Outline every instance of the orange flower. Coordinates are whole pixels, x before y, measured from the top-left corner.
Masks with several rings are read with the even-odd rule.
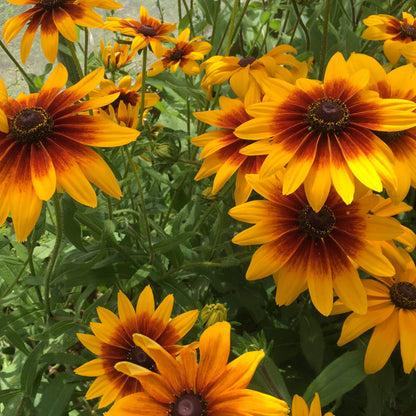
[[[47,60],[52,63],[55,62],[58,49],[59,33],[71,42],[77,42],[77,34],[76,25],[88,27],[100,27],[103,23],[102,17],[92,9],[95,7],[106,9],[117,9],[122,7],[122,5],[112,0],[10,0],[6,0],[10,3],[18,5],[33,5],[33,7],[14,17],[7,20],[4,26],[2,35],[7,44],[16,36],[28,22],[28,25],[21,41],[21,61],[25,63],[31,48],[36,33],[39,27],[41,28],[41,46]]]
[[[173,295],[167,295],[155,310],[153,293],[150,286],[146,286],[140,295],[135,309],[126,296],[120,291],[118,295],[118,307],[119,317],[109,310],[101,307],[96,308],[98,313],[101,323],[91,322],[90,326],[95,335],[77,333],[80,341],[89,349],[100,357],[82,365],[76,369],[75,373],[86,376],[97,377],[90,387],[86,395],[87,400],[102,396],[98,407],[104,407],[125,396],[142,390],[141,386],[139,381],[116,370],[117,363],[127,361],[136,365],[140,365],[152,370],[156,369],[155,363],[133,340],[135,334],[143,334],[156,341],[172,355],[177,355],[184,347],[176,344],[193,326],[198,316],[198,310],[189,311],[170,319],[174,300]]]
[[[115,17],[108,17],[102,28],[113,31],[118,31],[127,36],[133,38],[131,48],[139,50],[145,48],[150,44],[153,52],[157,58],[160,58],[163,52],[161,41],[168,41],[171,39],[167,35],[176,29],[176,24],[161,23],[157,18],[150,17],[146,9],[142,5],[140,8],[140,21],[129,18],[123,19]]]
[[[416,107],[416,103],[401,99],[383,99],[367,89],[369,75],[367,70],[351,71],[341,53],[337,52],[328,62],[323,83],[317,80],[299,78],[294,85],[279,79],[268,79],[262,83],[268,100],[251,106],[246,111],[254,118],[237,127],[234,134],[239,138],[255,141],[240,151],[247,155],[267,155],[259,174],[264,177],[271,175],[281,168],[288,165],[283,181],[283,194],[293,193],[303,182],[309,203],[316,212],[321,209],[333,185],[346,204],[352,203],[357,181],[380,193],[385,183],[395,189],[398,181],[392,165],[394,158],[390,148],[372,131],[399,131],[411,128],[416,126],[416,114],[412,112]]]
[[[100,48],[103,62],[105,67],[111,69],[109,70],[114,70],[122,67],[130,62],[136,54],[138,50],[132,50],[129,54],[130,48],[130,44],[120,44],[117,42],[115,42],[113,47],[110,40],[105,47],[102,39],[100,39]]]
[[[149,69],[148,76],[154,76],[160,73],[167,68],[174,74],[179,66],[185,74],[192,75],[197,75],[200,71],[200,65],[195,61],[204,59],[204,56],[209,53],[212,47],[208,42],[198,40],[203,36],[196,37],[188,41],[191,29],[187,28],[179,35],[177,39],[172,38],[171,41],[175,43],[175,47],[170,49],[164,48],[163,51],[162,59],[151,65]]]
[[[257,175],[247,175],[247,180],[254,190],[268,200],[253,200],[232,208],[228,213],[235,219],[255,225],[236,235],[232,241],[241,245],[261,244],[252,257],[246,276],[249,281],[266,277],[272,274],[277,285],[276,300],[277,305],[290,305],[304,290],[308,289],[314,306],[324,315],[329,315],[333,304],[333,292],[349,307],[357,313],[365,313],[367,307],[366,294],[357,270],[358,266],[371,273],[391,277],[395,271],[392,265],[372,241],[388,241],[399,238],[403,233],[402,225],[393,218],[373,214],[372,209],[378,206],[381,197],[375,195],[370,192],[362,196],[358,195],[348,206],[332,188],[319,212],[314,211],[308,202],[304,189],[300,187],[291,195],[283,195],[281,178],[275,175],[262,179]]]
[[[250,196],[252,189],[246,179],[246,174],[251,173],[258,173],[266,156],[249,156],[241,154],[240,150],[251,143],[247,140],[243,140],[234,135],[234,131],[237,127],[251,118],[247,113],[243,102],[239,99],[233,99],[221,96],[219,100],[220,110],[197,112],[193,113],[196,118],[204,122],[220,128],[221,129],[213,130],[191,139],[191,143],[195,145],[203,148],[200,155],[200,159],[204,159],[203,163],[199,171],[195,177],[196,181],[207,177],[215,173],[215,178],[213,184],[212,193],[217,194],[236,171],[237,173],[234,196],[237,205],[245,202]]]
[[[362,21],[368,28],[362,33],[362,38],[372,40],[384,40],[383,49],[386,56],[392,64],[396,64],[402,54],[408,62],[416,62],[416,25],[415,18],[407,12],[402,12],[403,22],[394,17],[386,14],[372,15]]]
[[[33,228],[40,214],[42,202],[51,198],[57,188],[63,189],[73,198],[82,204],[94,207],[98,204],[91,182],[113,197],[120,198],[121,192],[115,177],[111,170],[102,158],[88,146],[99,146],[110,147],[123,145],[135,140],[139,133],[135,130],[120,126],[107,118],[88,115],[88,111],[109,104],[117,98],[116,94],[80,102],[104,77],[104,68],[97,69],[72,86],[60,92],[67,82],[68,72],[62,64],[58,64],[38,93],[28,95],[21,93],[16,99],[9,97],[4,84],[0,83],[0,162],[0,225],[4,222],[9,212],[11,212],[17,238],[22,241],[26,238]]]

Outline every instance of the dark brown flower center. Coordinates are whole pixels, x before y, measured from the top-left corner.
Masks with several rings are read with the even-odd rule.
[[[157,35],[157,33],[155,29],[152,26],[148,25],[140,25],[142,26],[138,27],[136,31],[139,33],[143,34],[144,36],[148,36],[152,37]]]
[[[49,113],[40,107],[29,107],[22,110],[15,114],[10,123],[10,135],[17,141],[23,143],[36,143],[46,138],[51,132],[54,125],[53,120]]]
[[[120,93],[119,97],[110,104],[115,110],[119,107],[121,100],[126,106],[131,103],[132,107],[136,105],[139,99],[139,94],[133,91],[130,91],[126,93],[120,92]],[[119,90],[116,90],[111,93],[114,93],[119,92]]]
[[[395,142],[398,139],[406,132],[404,131],[398,131],[388,132],[378,131],[374,131],[374,132],[376,135],[377,136],[387,144]]]
[[[344,129],[349,124],[349,112],[347,107],[340,99],[323,98],[314,102],[308,107],[306,121],[312,128],[320,132],[338,132]]]
[[[38,0],[38,5],[42,7],[43,9],[51,11],[49,10],[51,10],[59,8],[66,0]]]
[[[331,232],[335,224],[335,217],[333,211],[325,205],[321,209],[319,212],[315,212],[309,205],[305,205],[301,211],[298,218],[299,222],[299,226],[302,232],[308,236],[314,238],[324,238],[328,236]]]
[[[171,416],[206,416],[206,407],[207,403],[203,401],[201,396],[194,393],[183,392],[182,396],[178,397],[176,401],[170,404],[171,408],[169,414]]]
[[[126,360],[133,363],[146,368],[152,371],[156,370],[156,365],[154,361],[139,347],[137,346],[133,346],[128,352],[126,358]]]
[[[176,49],[171,53],[170,58],[171,61],[178,61],[182,58],[183,54],[183,51],[179,49]]]
[[[400,34],[403,40],[404,39],[409,38],[413,40],[416,40],[416,27],[412,25],[404,24],[402,24],[400,28]]]
[[[392,301],[397,307],[405,309],[416,309],[416,286],[409,282],[397,282],[391,286],[390,291],[390,296]]]
[[[239,60],[238,64],[242,67],[246,67],[248,65],[252,64],[256,59],[253,57],[247,57]]]

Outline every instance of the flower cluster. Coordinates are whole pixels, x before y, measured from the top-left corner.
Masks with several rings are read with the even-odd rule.
[[[414,85],[415,67],[410,63],[389,71],[369,55],[354,53],[346,60],[339,51],[329,59],[323,81],[307,78],[309,64],[298,62],[292,54],[297,52],[287,45],[280,45],[259,59],[213,56],[203,63],[205,74],[200,86],[211,99],[213,86],[229,80],[232,92],[239,98],[219,97],[220,109],[193,113],[197,119],[217,128],[191,139],[192,143],[202,148],[200,155],[203,163],[195,179],[199,180],[215,174],[212,190],[213,194],[218,193],[237,171],[234,199],[237,205],[228,212],[234,219],[255,225],[233,237],[233,242],[240,245],[260,245],[252,257],[245,277],[250,281],[272,275],[276,284],[276,304],[289,306],[303,291],[308,290],[313,304],[324,316],[341,311],[354,311],[345,323],[339,343],[343,345],[372,327],[376,326],[367,350],[364,369],[370,374],[383,367],[395,346],[400,341],[404,370],[408,374],[416,365],[415,309],[416,289],[413,274],[414,265],[410,257],[403,259],[401,244],[411,252],[416,245],[416,235],[391,216],[413,209],[402,202],[411,187],[415,186],[415,151],[416,103]],[[396,65],[401,54],[412,63],[415,35],[414,17],[403,12],[403,23],[387,15],[371,16],[363,21],[369,28],[364,31],[363,38],[385,40],[384,50],[389,60]],[[248,200],[253,190],[265,199]],[[363,280],[358,273],[358,268],[372,277]],[[390,195],[388,199],[376,194],[384,190]],[[334,296],[338,299],[334,308]]]

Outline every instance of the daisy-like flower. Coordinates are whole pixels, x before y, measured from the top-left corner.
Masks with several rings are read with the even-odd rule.
[[[101,27],[103,23],[102,17],[92,9],[95,7],[112,10],[122,8],[122,5],[112,0],[7,0],[9,3],[21,6],[26,5],[32,5],[33,7],[14,17],[7,20],[3,28],[2,36],[8,44],[28,22],[28,25],[22,38],[21,45],[21,59],[24,64],[30,51],[36,33],[40,25],[40,34],[41,46],[45,56],[49,62],[54,63],[56,59],[58,49],[59,33],[71,42],[77,42],[77,34],[76,25],[87,27]]]
[[[137,52],[137,50],[130,50],[130,45],[126,43],[119,44],[118,42],[115,42],[113,47],[110,40],[106,46],[105,46],[102,39],[100,39],[100,48],[103,62],[105,67],[113,71],[122,67],[126,65],[133,59]],[[127,41],[130,39],[126,39]]]
[[[161,41],[168,41],[172,38],[165,36],[176,29],[176,24],[162,23],[157,18],[150,17],[146,9],[142,5],[140,8],[140,21],[129,18],[123,19],[115,17],[107,17],[103,27],[105,29],[113,31],[117,31],[133,39],[131,47],[134,50],[140,50],[150,45],[154,54],[159,59],[163,52]]]
[[[195,145],[203,148],[200,155],[200,159],[204,159],[203,163],[199,171],[195,177],[196,181],[207,177],[215,173],[215,178],[213,183],[212,194],[218,193],[225,184],[237,170],[236,184],[234,195],[236,204],[240,204],[246,201],[251,194],[252,188],[245,179],[245,175],[249,173],[258,173],[266,156],[247,156],[240,153],[240,150],[249,144],[250,142],[240,139],[234,135],[234,129],[251,118],[247,113],[243,102],[239,99],[233,99],[222,96],[219,100],[220,110],[197,112],[193,113],[197,119],[204,122],[220,128],[219,130],[213,130],[191,139],[191,143]]]
[[[246,388],[254,374],[256,367],[264,356],[264,351],[253,351],[245,353],[229,363],[230,343],[230,324],[226,322],[218,322],[208,328],[202,333],[199,343],[200,358],[198,363],[195,350],[187,348],[180,351],[180,359],[176,360],[157,343],[142,335],[134,335],[135,341],[157,365],[159,374],[127,362],[116,364],[117,369],[140,381],[144,391],[125,397],[114,404],[106,416],[231,416],[244,416],[248,415],[265,416],[279,416],[288,414],[288,407],[285,402],[275,397]]]
[[[86,399],[92,399],[102,396],[98,407],[104,407],[125,396],[142,390],[139,380],[116,370],[117,363],[126,361],[135,365],[142,366],[154,372],[159,365],[133,340],[133,334],[142,334],[156,341],[165,349],[167,354],[177,355],[183,347],[176,344],[193,326],[198,316],[198,310],[189,311],[170,319],[174,300],[173,295],[167,295],[155,310],[153,293],[150,286],[146,286],[140,295],[135,310],[129,300],[122,292],[118,293],[118,316],[109,310],[101,307],[96,308],[101,323],[91,322],[90,326],[95,335],[77,333],[78,337],[82,344],[99,357],[82,365],[75,370],[76,374],[93,377],[97,377],[88,390],[86,395]]]
[[[381,98],[406,99],[416,103],[416,67],[412,64],[404,65],[391,71],[386,74],[383,67],[373,58],[367,55],[361,54],[352,54],[346,64],[355,68],[366,68],[370,70],[370,80],[368,88],[378,92]],[[391,150],[395,158],[393,164],[393,168],[397,177],[401,179],[397,183],[397,188],[393,188],[387,184],[386,189],[396,204],[405,198],[409,190],[410,186],[416,187],[416,127],[412,128],[391,132],[376,131],[374,132]]]
[[[0,225],[4,222],[10,211],[18,240],[23,241],[32,230],[40,214],[42,202],[50,199],[56,190],[64,190],[75,200],[85,205],[93,207],[97,206],[97,198],[91,182],[113,197],[120,198],[121,192],[115,177],[110,168],[100,156],[88,146],[98,146],[111,147],[123,145],[135,140],[138,135],[136,130],[120,126],[107,118],[88,115],[88,111],[109,104],[117,98],[115,94],[79,102],[83,98],[101,81],[104,75],[104,68],[97,69],[69,88],[61,91],[67,81],[68,73],[63,64],[58,64],[38,93],[28,95],[21,93],[16,99],[9,97],[2,81],[0,85]]]
[[[333,305],[333,291],[351,309],[358,313],[365,313],[367,308],[366,294],[357,270],[358,266],[371,273],[384,276],[392,276],[395,272],[394,267],[378,248],[371,244],[371,240],[380,241],[395,239],[402,234],[401,224],[396,219],[373,215],[370,210],[379,203],[379,197],[370,192],[347,205],[341,199],[335,191],[331,190],[320,211],[316,212],[310,206],[302,186],[292,194],[283,196],[281,180],[275,175],[262,179],[257,175],[247,175],[247,180],[255,191],[267,199],[250,201],[232,208],[228,213],[235,219],[255,225],[235,236],[232,241],[241,245],[261,244],[254,254],[246,274],[247,280],[256,280],[272,274],[277,285],[276,300],[277,305],[290,305],[302,291],[308,289],[314,306],[324,315],[329,316]]]
[[[287,165],[287,169],[283,183],[283,194],[289,194],[295,191],[303,182],[309,203],[316,212],[321,209],[329,193],[332,184],[345,203],[350,204],[353,198],[357,180],[369,188],[378,192],[382,191],[384,184],[396,189],[397,179],[393,167],[394,156],[389,147],[372,131],[401,131],[416,126],[416,114],[412,112],[416,107],[416,103],[401,99],[382,99],[373,91],[366,89],[369,79],[369,70],[351,71],[341,53],[336,53],[329,61],[323,82],[299,78],[294,86],[282,80],[272,79],[263,82],[263,87],[269,100],[249,107],[246,112],[254,118],[236,128],[235,135],[247,140],[256,141],[240,151],[248,155],[267,155],[259,174],[264,177],[271,175],[280,168]]]
[[[139,114],[141,102],[141,93],[138,91],[142,85],[142,76],[141,73],[132,86],[132,78],[128,75],[124,76],[118,83],[118,85],[108,79],[103,80],[100,84],[99,88],[91,91],[90,95],[92,98],[103,97],[116,93],[120,94],[117,99],[108,105],[103,107],[100,111],[108,114],[111,119],[124,126],[134,128],[138,128],[139,118]],[[144,105],[145,109],[148,109],[156,104],[160,98],[156,93],[145,93],[145,101]]]
[[[204,59],[205,55],[211,51],[212,45],[205,41],[201,41],[203,36],[196,37],[189,40],[190,30],[191,29],[187,28],[181,32],[177,39],[171,38],[170,41],[176,44],[172,49],[163,48],[162,59],[154,63],[149,67],[148,76],[154,76],[162,72],[167,68],[169,68],[171,73],[175,73],[179,66],[183,72],[189,75],[197,75],[200,71],[200,65],[195,61]]]
[[[395,65],[402,54],[406,60],[410,62],[416,62],[416,25],[415,18],[407,12],[402,12],[403,21],[387,14],[372,15],[362,21],[367,27],[361,37],[370,40],[384,40],[383,49],[384,53],[390,62]]]
[[[301,76],[306,77],[308,70],[308,64],[299,62],[291,53],[297,54],[296,49],[289,45],[279,45],[266,54],[259,58],[249,57],[240,58],[233,56],[213,56],[201,64],[201,68],[205,68],[205,74],[201,82],[201,88],[207,92],[207,98],[212,100],[212,89],[214,85],[223,83],[229,80],[231,87],[239,97],[253,98],[249,101],[259,102],[263,96],[261,82],[268,77],[273,77],[283,79],[290,82]]]
[[[322,416],[322,412],[318,393],[315,393],[314,399],[312,401],[309,409],[304,399],[298,395],[295,394],[292,401],[291,416]],[[326,412],[324,416],[335,416],[330,412]]]
[[[378,281],[371,279],[364,279],[363,283],[368,297],[368,310],[366,314],[353,313],[348,316],[344,323],[338,345],[341,346],[358,337],[369,329],[374,328],[365,354],[364,365],[366,373],[374,373],[380,370],[386,363],[396,346],[400,341],[400,350],[405,373],[410,373],[416,364],[416,269],[413,261],[406,251],[401,250],[401,254],[407,263],[404,271],[393,256],[390,260],[396,267],[396,274],[392,277],[383,277],[375,275]],[[346,307],[338,302],[334,306],[333,313],[341,313],[346,311]]]

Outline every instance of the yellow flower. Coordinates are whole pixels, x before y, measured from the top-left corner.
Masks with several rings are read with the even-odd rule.
[[[320,401],[318,393],[315,393],[314,399],[313,399],[309,410],[307,405],[303,398],[295,394],[292,401],[291,416],[322,416]],[[332,412],[328,412],[323,416],[334,416]]]
[[[115,93],[119,93],[118,98],[114,101],[100,110],[99,113],[107,113],[111,119],[121,125],[137,129],[139,120],[139,114],[141,102],[141,93],[137,92],[142,85],[142,77],[140,74],[132,86],[132,78],[128,75],[124,76],[117,85],[110,80],[106,79],[101,82],[99,88],[91,91],[90,95],[92,98],[99,97],[105,97]],[[145,93],[145,109],[148,109],[156,104],[160,98],[156,93]]]
[[[153,52],[157,58],[161,57],[163,50],[161,41],[168,41],[171,39],[167,35],[176,29],[176,24],[162,23],[157,19],[150,17],[146,9],[142,5],[140,8],[140,21],[129,18],[123,19],[115,17],[107,17],[106,21],[103,26],[104,29],[113,31],[117,31],[133,39],[131,47],[134,50],[139,50],[145,48],[150,44]]]
[[[125,295],[120,291],[118,295],[118,307],[119,317],[109,310],[101,307],[96,308],[101,323],[91,322],[90,326],[95,335],[83,334],[77,334],[81,343],[99,357],[80,366],[75,371],[78,375],[97,377],[90,387],[86,395],[87,400],[102,396],[98,407],[104,407],[125,396],[142,390],[140,381],[116,370],[117,363],[127,361],[135,365],[140,365],[154,371],[158,365],[133,339],[133,334],[143,334],[156,341],[170,354],[175,355],[182,350],[182,346],[176,344],[193,326],[198,316],[198,310],[189,311],[170,319],[174,300],[172,294],[166,297],[155,310],[153,293],[150,286],[146,286],[140,295],[135,309]]]
[[[107,105],[117,98],[116,94],[80,102],[104,77],[104,69],[100,68],[91,73],[74,85],[61,92],[67,81],[68,73],[63,64],[58,64],[38,93],[28,95],[21,93],[16,99],[9,97],[4,84],[0,82],[0,96],[4,99],[0,106],[0,146],[1,150],[0,163],[0,225],[4,222],[10,211],[18,240],[23,241],[32,230],[40,214],[42,202],[50,199],[56,190],[64,189],[71,197],[82,204],[94,207],[98,204],[91,182],[113,197],[120,198],[121,192],[115,177],[111,170],[101,157],[88,146],[98,146],[111,147],[123,145],[135,140],[138,134],[135,130],[120,126],[106,118],[88,115],[88,111]]]
[[[210,52],[212,47],[208,42],[200,41],[203,36],[196,37],[188,41],[191,29],[187,28],[179,35],[177,39],[171,38],[171,42],[175,43],[175,47],[170,49],[166,48],[163,49],[162,59],[152,64],[149,69],[148,76],[154,76],[169,68],[171,73],[175,73],[179,66],[183,72],[189,75],[197,75],[200,71],[200,65],[195,61],[204,59],[204,56]]]
[[[358,313],[365,313],[367,308],[366,294],[361,280],[358,275],[357,266],[369,272],[385,276],[392,276],[395,271],[391,263],[371,241],[382,241],[396,239],[403,233],[401,224],[395,219],[372,214],[372,210],[379,202],[379,197],[369,192],[346,205],[335,191],[331,190],[320,211],[315,212],[309,204],[302,186],[290,195],[283,195],[281,179],[275,175],[262,179],[257,175],[247,175],[247,180],[256,192],[267,199],[250,201],[232,208],[228,213],[235,219],[255,225],[235,236],[232,241],[241,245],[261,244],[253,256],[246,274],[248,280],[260,279],[272,274],[277,285],[276,300],[277,305],[290,305],[304,290],[308,289],[314,306],[324,315],[329,315],[333,305],[333,291],[351,309]]]
[[[198,363],[195,351],[189,348],[181,350],[179,360],[176,360],[157,343],[142,335],[134,334],[134,340],[157,365],[159,374],[127,362],[116,364],[117,369],[140,381],[144,391],[125,397],[114,404],[105,416],[167,416],[223,416],[227,415],[240,416],[252,415],[261,416],[280,416],[288,414],[288,407],[285,402],[275,397],[246,388],[250,381],[259,362],[264,356],[264,351],[252,351],[244,354],[227,364],[230,351],[230,324],[226,322],[218,322],[205,330],[200,338],[199,344],[200,358]]]
[[[293,85],[282,80],[272,79],[263,82],[263,87],[269,100],[250,106],[246,111],[254,118],[236,128],[234,134],[239,138],[255,141],[240,151],[247,155],[267,155],[260,171],[262,178],[271,175],[281,168],[287,165],[287,170],[283,182],[283,194],[289,194],[295,191],[303,182],[309,203],[316,212],[321,210],[332,184],[345,203],[349,204],[353,199],[357,181],[378,192],[382,191],[384,184],[396,188],[398,179],[392,165],[394,157],[390,149],[373,131],[400,131],[416,126],[416,114],[411,112],[416,108],[416,104],[410,101],[401,99],[382,99],[372,91],[366,89],[369,78],[368,70],[351,71],[341,53],[336,53],[327,64],[324,82],[301,78]]]
[[[361,54],[352,54],[346,63],[353,68],[367,68],[370,72],[370,80],[368,88],[378,92],[381,98],[396,99],[406,99],[416,103],[416,69],[413,64],[405,65],[395,69],[386,74],[383,67],[373,58],[369,56]],[[386,190],[396,204],[403,200],[406,196],[409,190],[410,186],[416,187],[416,127],[393,132],[383,131],[373,131],[391,150],[394,156],[393,168],[398,179],[396,189],[386,183]]]
[[[296,53],[295,49],[289,45],[281,45],[274,48],[268,53],[257,59],[253,57],[240,58],[232,56],[213,56],[201,64],[201,68],[205,68],[205,74],[201,82],[201,88],[207,92],[207,98],[212,100],[212,89],[214,85],[223,83],[229,79],[231,87],[240,98],[248,96],[250,102],[260,102],[263,95],[261,83],[264,79],[268,77],[280,78],[290,82],[300,76],[306,76],[308,69],[308,64],[300,62],[293,56],[288,53]],[[292,68],[292,70],[285,68],[285,65]]]
[[[358,337],[369,329],[374,328],[365,354],[364,365],[366,373],[374,373],[380,370],[386,363],[396,346],[400,341],[400,350],[403,363],[404,373],[410,373],[416,364],[416,270],[413,260],[405,250],[400,250],[407,267],[403,270],[400,264],[391,256],[390,261],[396,265],[396,274],[391,277],[383,277],[375,275],[378,281],[371,279],[364,279],[363,283],[368,297],[368,310],[366,314],[353,313],[348,316],[344,323],[338,345],[341,346]],[[334,306],[333,314],[345,312],[345,307],[338,301]]]
[[[251,143],[249,141],[243,140],[234,135],[234,131],[238,126],[252,118],[247,114],[244,103],[239,99],[233,99],[221,96],[219,100],[220,110],[197,112],[192,114],[199,120],[220,128],[192,138],[190,143],[203,148],[200,155],[200,159],[204,159],[203,163],[194,180],[199,180],[215,174],[212,191],[213,194],[218,193],[229,179],[237,172],[234,196],[236,204],[240,204],[246,201],[250,196],[252,188],[248,183],[246,179],[246,174],[253,173],[258,173],[266,156],[246,156],[239,151]]]
[[[103,23],[102,17],[92,9],[95,7],[106,9],[117,9],[122,7],[122,5],[112,0],[48,0],[7,0],[9,3],[19,5],[32,5],[33,7],[14,17],[7,20],[3,28],[2,34],[7,44],[19,33],[26,23],[28,24],[21,42],[21,61],[25,63],[31,48],[36,33],[40,25],[41,46],[47,60],[52,63],[55,62],[58,49],[59,33],[71,42],[77,42],[77,34],[76,25],[87,27],[101,27]]]
[[[130,53],[130,45],[125,43],[120,44],[117,42],[115,42],[113,47],[110,40],[105,47],[102,39],[100,39],[100,48],[103,62],[106,68],[113,70],[120,68],[129,63],[137,53],[137,50],[132,50]],[[126,39],[127,42],[130,39]]]
[[[386,14],[372,15],[362,21],[368,28],[362,33],[362,38],[370,40],[384,40],[383,49],[385,55],[392,64],[396,64],[402,54],[408,62],[416,62],[416,23],[414,17],[406,12],[402,12],[403,22],[394,17]]]

